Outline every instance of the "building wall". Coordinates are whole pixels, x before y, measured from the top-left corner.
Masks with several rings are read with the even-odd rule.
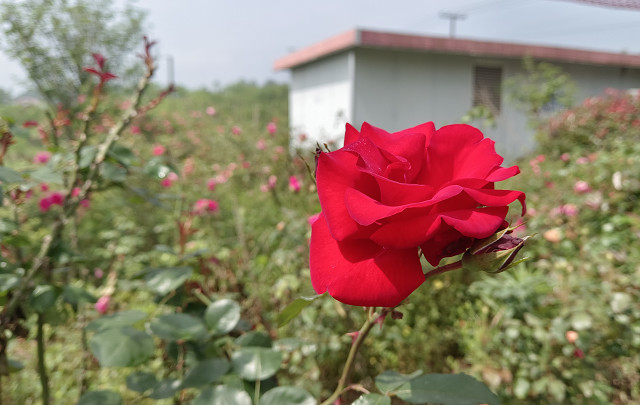
[[[292,147],[315,148],[316,142],[329,144],[338,142],[341,147],[345,123],[352,120],[352,98],[353,88],[351,78],[353,74],[352,66],[353,62],[353,55],[347,51],[315,62],[298,67],[292,70],[289,98],[289,112],[292,135]]]
[[[523,73],[522,60],[488,58],[463,55],[432,54],[413,52],[359,48],[293,69],[290,99],[290,117],[293,128],[293,146],[315,147],[316,140],[322,143],[337,139],[340,147],[346,121],[359,128],[364,121],[392,132],[428,121],[433,121],[437,127],[461,122],[463,116],[473,107],[474,66],[501,67],[503,80]],[[509,102],[503,85],[501,93],[501,108],[493,127],[480,120],[470,122],[481,129],[486,136],[496,141],[496,150],[504,156],[507,164],[536,147],[533,131],[529,126],[525,114]],[[590,65],[558,64],[577,84],[576,102],[601,94],[608,88],[628,89],[640,87],[640,69],[626,69]],[[303,144],[297,141],[297,136],[302,133],[309,134],[309,140]]]

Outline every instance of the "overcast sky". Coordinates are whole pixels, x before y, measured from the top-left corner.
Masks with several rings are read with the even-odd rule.
[[[290,52],[356,27],[439,36],[449,36],[449,21],[440,16],[441,12],[463,13],[466,17],[456,23],[456,36],[462,38],[572,47],[617,52],[640,53],[640,11],[598,7],[559,0],[452,0],[442,1],[420,0],[321,0],[136,0],[135,5],[148,11],[149,36],[158,41],[157,50],[161,55],[157,81],[163,83],[167,81],[166,57],[173,57],[176,83],[192,88],[213,88],[215,82],[224,85],[243,79],[261,82],[271,79],[286,81],[289,73],[272,71],[274,61]],[[15,92],[20,88],[15,85],[25,77],[19,66],[0,53],[0,87]]]

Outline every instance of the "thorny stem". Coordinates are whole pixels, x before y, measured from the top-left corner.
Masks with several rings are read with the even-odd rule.
[[[42,405],[49,405],[50,401],[49,380],[46,368],[45,355],[44,318],[43,314],[39,313],[37,317],[37,342],[38,372],[42,389]]]
[[[442,266],[433,269],[429,271],[425,274],[425,279],[426,279],[454,270],[458,269],[462,267],[462,260],[455,262]]]
[[[338,385],[332,395],[325,400],[321,405],[332,405],[340,396],[347,386],[348,381],[354,365],[354,361],[359,350],[365,339],[377,320],[384,317],[394,309],[392,308],[383,308],[379,314],[375,313],[375,308],[369,308],[368,317],[359,331],[352,345],[345,363]],[[458,261],[431,270],[425,274],[425,279],[427,279],[462,267],[462,261]]]
[[[354,361],[359,350],[368,334],[379,318],[383,317],[393,309],[391,308],[383,308],[379,314],[375,313],[375,308],[370,306],[367,318],[358,333],[351,347],[340,378],[338,382],[338,385],[332,395],[325,400],[321,405],[332,405],[340,396],[346,387],[354,365]]]
[[[49,234],[44,237],[40,249],[31,266],[23,278],[19,287],[14,290],[11,298],[3,308],[3,317],[5,318],[14,311],[26,292],[30,287],[31,281],[47,261],[49,253],[54,242],[58,241],[64,228],[77,209],[81,200],[85,199],[98,176],[100,167],[104,160],[111,145],[117,141],[124,130],[137,115],[141,111],[147,111],[148,107],[140,107],[142,97],[156,68],[151,64],[147,64],[147,70],[139,82],[131,106],[117,124],[112,127],[104,140],[98,147],[97,153],[89,168],[89,171],[77,197],[72,198],[71,194],[74,185],[72,181],[64,201],[63,211],[52,225]],[[79,169],[76,162],[74,174],[75,178]],[[168,92],[163,92],[162,97],[167,96]],[[153,101],[156,106],[159,101]],[[76,155],[77,160],[80,155]]]

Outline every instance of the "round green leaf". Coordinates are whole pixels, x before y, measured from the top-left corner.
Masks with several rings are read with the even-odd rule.
[[[395,371],[391,370],[386,370],[375,378],[376,387],[383,393],[386,394],[392,392],[399,387],[405,383],[410,381],[418,376],[422,375],[422,370],[417,370],[410,374],[401,374]]]
[[[198,318],[191,315],[180,313],[169,314],[161,315],[151,321],[150,327],[154,334],[160,338],[168,341],[189,340],[197,340],[201,339],[207,335],[206,329],[202,321]]]
[[[201,391],[200,395],[190,404],[192,405],[252,405],[251,397],[243,390],[223,385],[216,386],[207,388]]]
[[[155,348],[153,338],[146,333],[128,326],[120,328],[112,328],[101,331],[95,334],[89,343],[92,353],[103,367],[132,367],[143,363],[149,359],[153,354]]]
[[[168,378],[159,382],[153,389],[150,395],[149,393],[149,398],[156,399],[163,399],[173,397],[175,393],[180,390],[180,380],[173,378]]]
[[[255,331],[251,331],[243,335],[242,335],[236,339],[236,343],[240,346],[249,347],[262,347],[271,348],[273,347],[273,343],[270,337],[266,334],[262,332]]]
[[[14,170],[0,164],[0,181],[7,184],[12,183],[19,183],[23,181],[22,175]]]
[[[11,274],[0,274],[0,293],[2,293],[12,289],[18,285],[20,281],[19,277]]]
[[[259,347],[246,347],[238,350],[232,354],[232,361],[234,372],[238,374],[243,378],[250,381],[263,380],[273,376],[280,368],[282,361],[281,353],[271,349]]]
[[[500,403],[496,395],[492,393],[486,385],[470,376],[462,373],[458,374],[430,374],[419,376],[403,384],[392,392],[402,399],[410,403],[416,404],[435,403],[445,405],[475,405],[482,404],[499,405]]]
[[[160,295],[165,295],[183,285],[185,281],[191,277],[193,270],[189,267],[173,267],[171,268],[155,269],[148,273],[145,279],[147,286],[154,292]]]
[[[317,402],[308,392],[301,388],[284,386],[274,388],[266,392],[260,401],[260,405],[315,405]]]
[[[103,316],[90,322],[86,327],[87,330],[92,331],[98,331],[113,328],[119,328],[123,326],[130,326],[146,318],[147,314],[144,312],[136,310],[128,310]]]
[[[158,383],[156,376],[150,373],[146,372],[141,372],[137,371],[130,374],[126,377],[126,384],[128,388],[134,391],[139,393],[143,393],[154,388]]]
[[[107,390],[103,390],[101,391],[91,391],[84,394],[77,403],[77,405],[123,405],[123,400],[120,394],[116,392]]]
[[[40,313],[43,313],[52,308],[58,295],[54,287],[50,285],[37,285],[33,291],[30,298],[30,304],[33,310]]]
[[[191,388],[206,385],[217,381],[225,374],[226,374],[230,367],[229,362],[223,358],[213,358],[211,359],[207,359],[200,362],[188,371],[183,380],[181,387],[184,388]]]
[[[352,405],[391,405],[391,398],[383,395],[372,393],[374,394],[366,394],[359,397],[354,401]]]
[[[239,321],[241,309],[238,303],[229,299],[222,299],[214,302],[207,307],[204,317],[208,329],[215,334],[220,335],[228,333],[235,328]]]

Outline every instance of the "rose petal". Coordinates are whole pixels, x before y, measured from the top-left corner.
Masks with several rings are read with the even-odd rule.
[[[345,191],[349,188],[356,188],[367,192],[378,198],[378,188],[375,182],[370,176],[363,173],[357,168],[358,156],[345,150],[339,150],[331,153],[321,153],[318,159],[318,166],[316,178],[320,203],[327,219],[332,236],[337,240],[342,240],[351,236],[357,236],[366,230],[351,217],[345,205]]]
[[[363,306],[393,307],[397,305],[421,285],[425,278],[420,263],[417,248],[407,249],[385,249],[365,239],[339,242],[332,238],[325,218],[322,214],[312,225],[310,252],[310,267],[312,284],[316,292],[320,294],[328,291],[331,296],[345,304]]]
[[[422,245],[435,238],[442,230],[442,221],[459,231],[462,235],[475,238],[485,238],[495,232],[503,223],[509,207],[489,207],[470,209],[455,209],[455,198],[446,204],[453,209],[441,212],[431,210],[427,211],[410,210],[394,217],[387,223],[382,224],[378,229],[371,234],[370,239],[374,242],[382,246],[399,249]],[[463,200],[466,196],[460,196],[458,200]]]

